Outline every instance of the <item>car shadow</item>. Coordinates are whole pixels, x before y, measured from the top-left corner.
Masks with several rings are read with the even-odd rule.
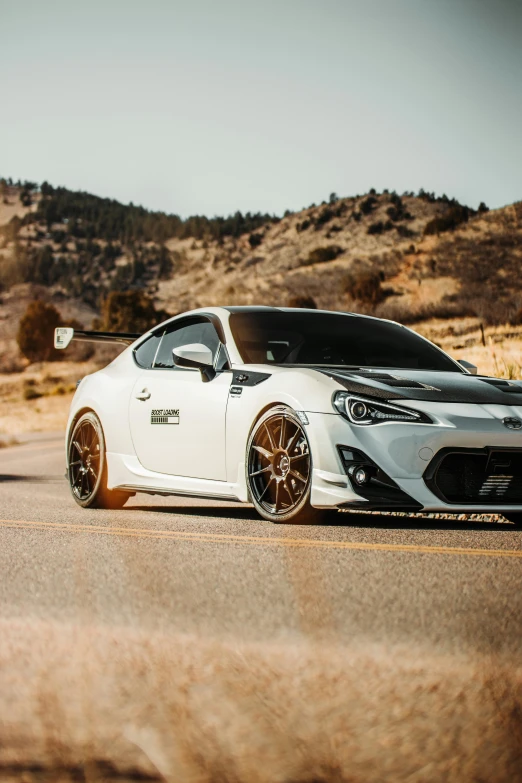
[[[178,505],[180,506],[158,506],[150,505],[144,506],[128,505],[125,509],[135,511],[157,513],[171,514],[191,516],[196,516],[254,521],[262,521],[260,517],[252,507],[246,505],[242,507],[214,506]]]
[[[450,516],[442,518],[401,516],[392,516],[377,513],[339,512],[328,512],[322,526],[334,527],[355,528],[404,530],[477,531],[501,531],[508,532],[515,529],[511,522],[460,520]],[[205,517],[243,521],[264,522],[252,506],[202,506],[198,505],[158,506],[149,505],[145,506],[132,505],[126,508],[131,511]],[[294,527],[310,527],[307,525],[286,525]]]
[[[63,477],[52,475],[33,475],[11,474],[0,474],[0,483],[18,482],[37,483],[63,483],[64,481]]]

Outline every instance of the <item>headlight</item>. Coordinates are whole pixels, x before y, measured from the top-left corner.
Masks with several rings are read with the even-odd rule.
[[[348,392],[339,391],[334,395],[333,402],[335,409],[351,422],[360,425],[370,425],[382,423],[389,421],[396,422],[434,423],[425,413],[368,398],[353,395]]]

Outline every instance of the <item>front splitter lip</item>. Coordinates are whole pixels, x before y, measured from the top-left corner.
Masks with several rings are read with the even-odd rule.
[[[344,510],[384,512],[389,513],[420,513],[424,514],[433,513],[444,513],[449,515],[466,514],[475,514],[502,515],[505,513],[522,513],[522,505],[514,506],[498,506],[490,507],[470,505],[469,506],[455,505],[444,505],[408,506],[404,505],[393,507],[390,504],[379,506],[373,503],[361,501],[362,502],[346,502],[338,504],[337,508]]]

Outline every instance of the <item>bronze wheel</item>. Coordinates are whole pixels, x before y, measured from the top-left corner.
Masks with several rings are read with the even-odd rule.
[[[309,500],[311,487],[312,461],[309,444],[304,427],[297,416],[291,409],[284,406],[276,406],[263,415],[256,424],[250,437],[247,452],[247,481],[252,501],[258,511],[264,518],[274,522],[294,522],[301,523],[317,521],[322,513],[310,507]]]
[[[83,507],[111,508],[115,509],[123,507],[129,496],[128,493],[107,489],[107,466],[105,456],[105,441],[101,424],[97,416],[92,411],[82,415],[73,428],[68,442],[68,476],[71,492],[76,502]]]

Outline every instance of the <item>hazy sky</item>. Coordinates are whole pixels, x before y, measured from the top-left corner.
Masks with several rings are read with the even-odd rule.
[[[522,0],[238,0],[102,0],[0,0],[0,175],[59,184],[183,215],[229,213],[237,209],[280,213],[326,199],[332,191],[344,196],[365,192],[371,187],[401,191],[424,189],[455,196],[467,204],[497,206],[522,199]]]

